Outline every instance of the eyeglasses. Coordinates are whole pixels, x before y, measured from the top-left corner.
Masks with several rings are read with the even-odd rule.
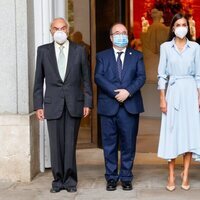
[[[52,27],[52,30],[55,31],[61,31],[59,30],[64,31],[68,30],[67,29],[67,27],[65,26],[61,27],[60,28],[58,27]]]
[[[125,31],[121,32],[117,31],[111,34],[112,35],[114,36],[115,35],[127,35],[127,32]]]

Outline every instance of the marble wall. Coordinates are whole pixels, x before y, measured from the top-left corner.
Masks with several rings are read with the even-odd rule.
[[[0,37],[1,42],[0,49],[0,58],[1,62],[0,69],[0,139],[0,179],[16,181],[30,181],[39,171],[39,125],[35,118],[33,111],[32,101],[33,81],[35,65],[35,57],[34,28],[33,1],[21,0],[7,0],[5,1],[0,1],[0,22],[1,26]]]
[[[17,56],[16,37],[15,8],[15,1],[13,0],[8,0],[6,1],[0,1],[0,23],[2,27],[1,29],[0,36],[1,45],[0,46],[0,58],[1,62],[0,69],[1,73],[0,74],[0,113],[17,113],[17,90],[16,86],[17,82],[17,65],[16,60]]]
[[[0,167],[0,180],[19,181],[29,182],[39,171],[39,135],[37,131],[39,127],[34,114],[28,115],[0,115]]]

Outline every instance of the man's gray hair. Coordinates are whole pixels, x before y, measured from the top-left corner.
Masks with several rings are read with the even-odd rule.
[[[54,18],[50,24],[50,30],[52,27],[52,23],[53,25],[54,21],[58,20],[62,20],[66,23],[67,27],[67,32],[69,32],[70,25],[68,21],[65,19],[61,17],[57,17],[59,18]]]

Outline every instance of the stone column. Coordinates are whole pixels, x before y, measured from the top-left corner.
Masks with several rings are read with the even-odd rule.
[[[0,67],[0,179],[4,180],[19,181],[30,181],[39,171],[39,125],[33,112],[32,97],[35,63],[35,47],[34,24],[34,10],[33,1],[21,0],[7,0],[5,1],[0,1],[0,25],[1,23],[0,39],[1,43],[0,48],[0,58],[1,62]]]
[[[61,0],[57,1],[53,1],[53,9],[54,7],[53,12],[53,17],[55,18],[60,17],[65,18],[66,16],[65,7],[66,9],[66,4],[68,4],[68,1],[64,0]]]

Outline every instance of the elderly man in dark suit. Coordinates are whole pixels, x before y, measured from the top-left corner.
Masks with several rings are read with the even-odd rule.
[[[106,190],[111,191],[116,189],[118,180],[120,180],[122,185],[123,190],[132,190],[132,181],[133,177],[132,170],[135,154],[137,131],[138,133],[139,113],[144,112],[140,89],[143,85],[145,81],[145,73],[142,53],[127,47],[128,43],[127,29],[122,23],[115,23],[110,30],[110,38],[113,44],[113,47],[97,54],[97,57],[95,73],[95,81],[99,89],[98,102],[98,113],[100,116],[101,122],[102,140],[104,152],[106,171],[105,175],[107,182]],[[120,143],[121,157],[121,164],[119,174],[118,171],[118,138]]]
[[[77,192],[77,173],[75,152],[78,133],[81,117],[85,117],[89,115],[92,104],[92,96],[90,74],[86,52],[83,47],[67,40],[69,25],[67,21],[62,18],[57,18],[52,21],[50,29],[54,40],[54,42],[38,47],[34,91],[34,109],[39,120],[47,119],[48,131],[50,140],[51,160],[52,170],[54,178],[50,192],[54,193],[66,188],[68,192]],[[45,95],[43,91],[44,80],[46,86]]]

